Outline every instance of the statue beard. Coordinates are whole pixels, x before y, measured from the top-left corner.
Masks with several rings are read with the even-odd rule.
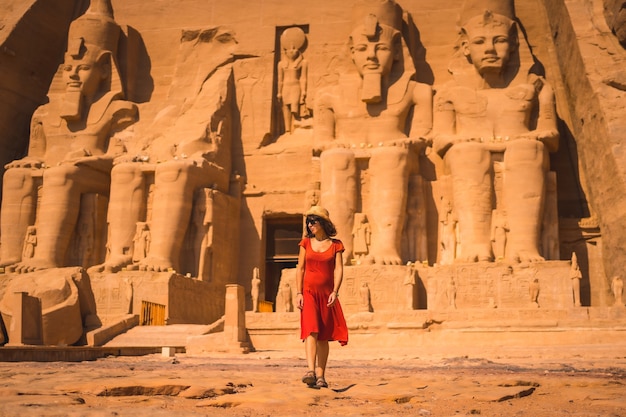
[[[65,94],[63,101],[63,105],[61,111],[61,117],[68,121],[73,121],[80,120],[82,112],[84,105],[84,97],[79,89],[68,89]]]
[[[382,74],[378,73],[367,73],[363,75],[363,79],[361,95],[361,100],[366,103],[378,103],[382,101]]]

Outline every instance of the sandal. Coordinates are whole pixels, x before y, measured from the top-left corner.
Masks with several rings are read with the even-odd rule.
[[[302,379],[302,382],[310,386],[312,386],[316,385],[316,376],[314,371],[309,371],[307,372],[306,372]]]
[[[328,388],[328,385],[324,377],[320,376],[321,377],[318,377],[315,384],[317,388]]]

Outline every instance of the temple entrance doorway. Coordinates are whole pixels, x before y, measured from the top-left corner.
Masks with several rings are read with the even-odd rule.
[[[286,216],[267,218],[265,220],[266,239],[265,276],[265,300],[271,302],[275,307],[276,297],[281,276],[282,270],[286,268],[296,268],[299,250],[298,242],[302,239],[303,233],[302,215],[296,215],[294,216]]]

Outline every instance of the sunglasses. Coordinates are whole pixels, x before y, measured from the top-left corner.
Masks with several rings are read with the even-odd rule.
[[[308,225],[310,225],[319,224],[320,220],[317,218],[307,218],[306,223]]]

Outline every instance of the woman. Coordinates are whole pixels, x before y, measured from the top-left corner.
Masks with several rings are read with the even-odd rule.
[[[319,206],[313,206],[306,213],[306,224],[307,236],[301,240],[296,276],[297,290],[297,305],[301,312],[301,338],[305,343],[308,371],[301,380],[308,385],[320,388],[329,387],[324,377],[329,351],[329,341],[338,341],[342,346],[348,343],[347,325],[337,296],[343,279],[343,262],[342,255],[344,248],[342,241],[330,238],[336,235],[336,229],[331,221],[327,210]]]

